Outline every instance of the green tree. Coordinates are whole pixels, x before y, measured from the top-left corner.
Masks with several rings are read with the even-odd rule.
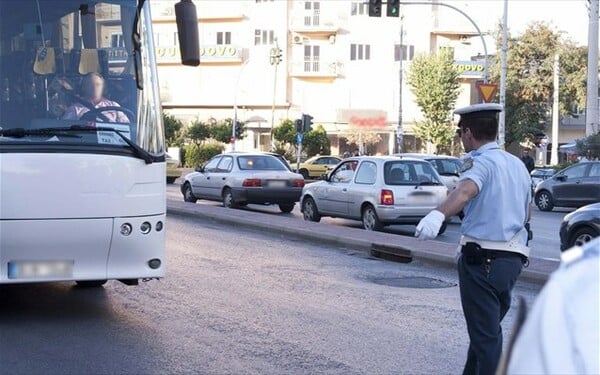
[[[433,144],[439,149],[448,149],[451,145],[455,132],[452,123],[451,112],[460,93],[459,73],[453,67],[453,56],[447,50],[441,50],[437,53],[429,55],[417,55],[413,61],[407,75],[407,81],[423,114],[424,120],[419,122],[415,125],[415,136],[424,141]]]
[[[577,153],[581,156],[583,156],[590,160],[596,160],[600,159],[600,133],[596,133],[598,134],[591,135],[585,138],[576,141],[576,145]]]
[[[318,125],[309,132],[304,134],[302,144],[303,148],[303,152],[308,158],[317,154],[329,154],[331,151],[329,139],[327,137],[327,133],[322,125]],[[295,121],[287,119],[281,122],[273,131],[274,139],[282,145],[291,148],[297,149],[297,137],[298,133],[295,128]]]
[[[211,137],[209,125],[201,121],[196,121],[191,124],[187,130],[186,135],[193,143],[199,146],[201,144],[207,139]]]
[[[295,128],[295,121],[288,119],[281,121],[280,125],[273,129],[273,135],[274,139],[284,145],[296,146],[296,138],[298,133]]]
[[[165,138],[167,146],[174,146],[182,144],[181,134],[182,136],[183,123],[174,116],[166,112],[162,114],[165,134]]]
[[[550,121],[552,111],[554,58],[557,53],[560,57],[560,114],[570,115],[576,107],[585,107],[585,98],[587,47],[577,47],[571,40],[563,38],[561,33],[544,22],[532,22],[520,36],[508,38],[507,65],[505,115],[505,142],[509,144],[533,139],[535,134],[543,131]],[[490,81],[500,83],[500,58],[493,61],[490,67]],[[498,51],[501,44],[501,33],[497,32]]]

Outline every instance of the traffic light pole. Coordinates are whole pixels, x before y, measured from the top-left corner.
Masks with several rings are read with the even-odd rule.
[[[277,78],[278,66],[281,61],[281,55],[282,51],[279,47],[277,39],[275,39],[275,47],[271,50],[270,61],[273,66],[274,64],[274,70],[273,93],[273,97],[271,113],[271,125],[269,135],[271,146],[271,151],[275,151],[274,142],[273,132],[275,125],[274,121],[275,119],[276,94],[277,84]]]
[[[404,133],[403,124],[403,105],[402,101],[403,97],[403,61],[404,57],[403,50],[403,39],[404,29],[403,18],[404,18],[403,14],[400,14],[400,37],[399,60],[399,93],[398,116],[398,124],[396,130],[396,152],[401,154],[402,150],[402,145]]]

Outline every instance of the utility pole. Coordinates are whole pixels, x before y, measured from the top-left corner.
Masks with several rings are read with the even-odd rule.
[[[398,124],[396,130],[396,153],[402,153],[402,147],[404,131],[403,126],[403,105],[402,101],[403,97],[403,61],[404,57],[403,50],[404,46],[403,43],[404,25],[403,20],[404,16],[401,12],[400,17],[400,37],[399,60],[399,93],[398,116]]]
[[[553,96],[552,119],[552,143],[551,158],[550,165],[558,165],[558,155],[559,133],[559,123],[560,119],[559,114],[559,99],[560,83],[559,79],[560,73],[560,63],[559,56],[557,53],[554,58],[553,86]]]
[[[274,120],[275,120],[276,91],[277,85],[277,78],[278,66],[282,59],[282,51],[279,47],[277,39],[275,37],[275,47],[271,48],[270,58],[270,62],[274,67],[273,93],[273,98],[271,114],[271,125],[269,135],[271,146],[271,150],[274,150],[274,145],[273,130],[275,126]],[[259,134],[259,140],[260,138],[260,132]]]
[[[235,151],[236,131],[236,125],[238,121],[238,117],[237,110],[238,108],[237,103],[239,83],[241,78],[242,73],[245,67],[249,61],[249,58],[244,61],[241,67],[236,81],[234,95],[234,113],[232,125],[232,133],[231,152]]]
[[[586,125],[585,132],[586,136],[592,135],[598,132],[599,111],[598,94],[598,59],[599,5],[599,0],[589,0],[588,47],[587,80],[586,111]]]
[[[505,106],[506,102],[506,86],[507,64],[507,43],[508,25],[507,21],[508,13],[508,0],[504,0],[504,9],[502,27],[502,37],[501,60],[500,92],[500,103],[503,107],[503,111],[500,112],[499,117],[498,144],[502,147],[505,143],[505,128],[506,110]]]

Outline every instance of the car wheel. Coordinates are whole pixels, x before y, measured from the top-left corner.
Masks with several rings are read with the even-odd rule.
[[[599,236],[599,233],[593,229],[588,227],[584,227],[576,231],[572,237],[569,244],[569,248],[576,246],[582,246],[589,242],[594,238]]]
[[[447,223],[445,222],[444,222],[441,227],[438,233],[438,235],[442,235],[446,231],[447,227]]]
[[[303,216],[305,221],[319,222],[321,219],[321,217],[318,211],[316,204],[312,198],[308,197],[303,200],[302,206]]]
[[[550,193],[549,192],[544,190],[544,191],[539,192],[536,196],[535,202],[537,207],[542,211],[552,211],[552,210],[554,206],[553,199]]]
[[[295,206],[295,203],[283,203],[285,204],[280,204],[278,205],[280,209],[283,213],[288,213],[292,212]]]
[[[167,177],[166,179],[166,183],[169,184],[173,184],[175,182],[176,178],[174,177]]]
[[[235,208],[238,206],[237,205],[233,197],[233,196],[232,192],[230,188],[226,188],[223,193],[223,206],[226,208]]]
[[[363,208],[362,215],[362,220],[364,229],[370,231],[381,231],[384,227],[378,218],[375,208],[371,205],[368,205]]]
[[[94,288],[103,286],[107,281],[108,280],[80,280],[76,281],[77,286],[84,288]]]
[[[186,182],[183,187],[183,192],[184,200],[185,202],[196,203],[197,201],[197,199],[194,195],[192,191],[191,186],[189,182]]]
[[[308,170],[304,169],[302,169],[298,172],[303,176],[304,179],[309,179],[309,174]]]

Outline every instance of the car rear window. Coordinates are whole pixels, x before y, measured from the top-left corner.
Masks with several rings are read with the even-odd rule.
[[[415,185],[421,183],[432,183],[441,184],[437,174],[431,164],[427,162],[401,160],[397,161],[389,161],[384,164],[384,180],[386,185]]]
[[[240,170],[257,170],[264,171],[269,170],[284,171],[288,170],[286,166],[279,160],[275,156],[261,155],[259,156],[239,156],[237,161],[239,166]]]

